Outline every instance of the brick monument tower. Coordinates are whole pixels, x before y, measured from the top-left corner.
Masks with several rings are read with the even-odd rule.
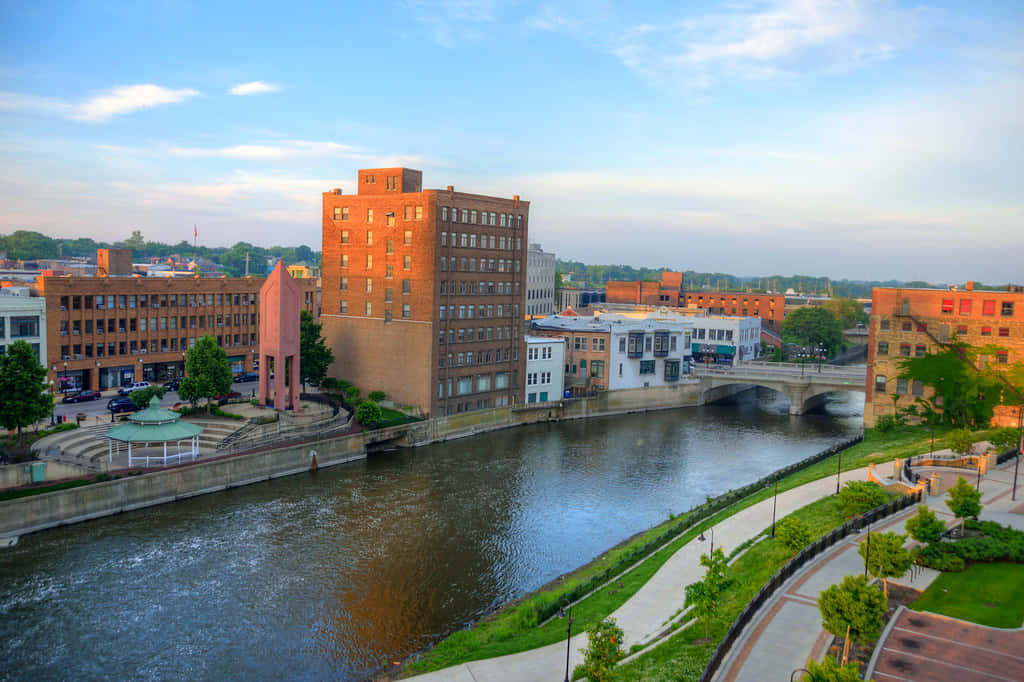
[[[279,261],[260,290],[259,315],[259,337],[260,341],[259,386],[258,398],[261,406],[266,406],[270,397],[276,409],[290,408],[297,413],[300,409],[299,393],[300,379],[300,316],[301,304],[299,287],[285,268],[283,261]],[[274,388],[272,396],[270,385],[272,372],[274,376]]]

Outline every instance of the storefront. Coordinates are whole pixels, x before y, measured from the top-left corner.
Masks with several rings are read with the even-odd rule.
[[[57,393],[66,393],[78,391],[84,389],[84,372],[81,370],[66,370],[57,373],[57,381],[55,389]]]
[[[244,365],[245,357],[244,355],[242,356],[229,356],[227,359],[231,368],[232,373],[235,374],[241,373],[245,371]]]
[[[108,367],[104,367],[100,368],[100,390],[120,387],[129,385],[135,381],[135,368],[129,364],[128,366]]]
[[[692,348],[693,362],[698,365],[731,366],[736,352],[735,346],[719,344],[711,344],[693,343]]]

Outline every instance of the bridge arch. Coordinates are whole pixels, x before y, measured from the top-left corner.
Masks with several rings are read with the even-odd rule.
[[[799,415],[822,405],[829,393],[840,391],[863,392],[865,367],[822,367],[818,371],[808,370],[804,367],[784,365],[773,363],[752,363],[728,369],[695,370],[694,375],[701,380],[701,403],[708,403],[724,399],[746,388],[757,386],[767,388],[784,395],[790,402],[790,414]]]

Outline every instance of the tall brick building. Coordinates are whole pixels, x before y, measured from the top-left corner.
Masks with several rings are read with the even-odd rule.
[[[330,374],[355,384],[365,392],[381,389],[397,402],[417,406],[426,413],[437,416],[522,402],[525,361],[523,326],[529,203],[514,196],[510,199],[445,190],[423,190],[421,171],[405,168],[359,169],[357,195],[346,195],[339,189],[323,193],[322,331],[336,358]]]
[[[785,296],[781,294],[760,294],[736,292],[685,291],[683,277],[680,272],[662,271],[660,282],[636,281],[610,281],[606,283],[606,297],[608,303],[618,303],[665,307],[693,307],[707,311],[712,314],[759,317],[762,321],[762,326],[777,333],[781,331],[782,322],[785,316]]]
[[[918,397],[931,398],[935,392],[921,382],[900,378],[899,358],[920,357],[935,352],[954,339],[975,347],[994,346],[994,353],[979,356],[978,365],[994,363],[998,366],[1024,361],[1024,291],[974,291],[969,283],[967,290],[874,288],[872,299],[872,313],[869,325],[868,361],[864,418],[865,426],[874,426],[878,417],[913,404]]]

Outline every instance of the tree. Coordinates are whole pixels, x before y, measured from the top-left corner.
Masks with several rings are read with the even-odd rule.
[[[326,345],[325,341],[321,335],[321,325],[316,324],[312,314],[303,309],[300,314],[300,375],[304,387],[307,382],[318,386],[326,376],[327,370],[334,361],[333,353]]]
[[[950,499],[945,502],[956,518],[961,520],[961,534],[965,518],[975,518],[981,513],[981,495],[980,491],[971,486],[962,476],[958,476],[957,483],[948,489]]]
[[[608,618],[600,622],[592,624],[587,630],[588,644],[585,649],[580,650],[584,655],[584,663],[575,670],[585,675],[586,679],[601,682],[613,679],[616,664],[625,654],[621,647],[624,637],[624,633],[613,618]]]
[[[812,539],[810,530],[805,523],[791,516],[781,519],[777,526],[776,533],[777,538],[792,551],[794,555],[810,543]]]
[[[383,414],[380,406],[371,400],[367,400],[360,403],[356,410],[356,418],[360,424],[371,428],[379,424],[383,419]]]
[[[941,535],[945,530],[945,525],[942,521],[938,519],[933,511],[925,505],[919,505],[917,514],[906,521],[905,527],[908,533],[917,541],[923,543],[928,543],[939,542]]]
[[[30,344],[24,341],[16,341],[6,348],[6,353],[0,356],[0,423],[7,429],[17,429],[19,448],[24,443],[22,429],[36,422],[51,413],[53,406],[53,395],[45,390],[47,370],[39,362],[35,352]]]
[[[901,576],[910,568],[912,561],[911,553],[903,546],[907,536],[891,532],[870,534],[867,538],[859,543],[858,553],[864,558],[868,572],[875,577],[882,579],[884,596],[888,599],[887,578]]]
[[[950,435],[951,449],[954,453],[962,455],[971,455],[975,439],[972,433],[969,429],[964,428],[956,430]]]
[[[843,347],[842,329],[838,321],[829,311],[819,307],[802,307],[788,314],[782,324],[782,333],[784,341],[812,348],[820,344],[827,348],[827,354],[831,356]]]
[[[167,390],[162,386],[152,385],[150,387],[134,391],[130,395],[133,404],[140,408],[144,408],[148,407],[151,398],[155,396],[162,399]]]
[[[869,585],[866,577],[862,575],[844,577],[842,583],[832,585],[821,592],[818,602],[824,629],[838,637],[846,639],[842,662],[844,666],[848,661],[849,647],[851,640],[866,642],[875,639],[880,632],[886,610],[886,600],[880,591]]]
[[[877,483],[865,481],[848,481],[843,487],[839,494],[839,504],[844,513],[848,517],[862,514],[886,502],[887,498],[883,489]]]
[[[1016,448],[1018,444],[1018,431],[1011,427],[999,428],[989,436],[988,440],[998,452],[1003,452]]]
[[[3,247],[7,253],[7,257],[14,260],[32,260],[58,257],[58,251],[57,244],[50,238],[38,232],[19,230],[3,238]]]
[[[187,374],[182,380],[178,391],[180,396],[194,405],[202,398],[210,399],[230,392],[233,376],[225,352],[212,336],[207,335],[198,339],[193,347],[188,350],[185,369]]]
[[[379,390],[373,390],[368,395],[368,399],[378,403],[386,399],[386,392]]]
[[[717,548],[710,555],[706,554],[701,555],[699,563],[707,569],[704,577],[701,581],[685,586],[685,607],[693,606],[697,616],[703,619],[705,623],[705,638],[710,638],[710,619],[717,611],[720,606],[725,591],[733,582],[725,577],[726,565],[726,559],[721,548]]]
[[[843,330],[855,327],[858,323],[865,324],[869,321],[869,315],[865,312],[863,304],[851,298],[835,297],[824,302],[821,307],[831,313],[839,323]]]
[[[934,391],[930,398],[921,397],[917,400],[929,405],[942,422],[960,426],[980,428],[988,425],[994,413],[994,407],[1002,402],[1006,385],[1002,379],[1015,380],[1018,362],[1003,372],[992,368],[999,367],[998,362],[979,367],[979,355],[984,354],[996,355],[998,349],[994,346],[974,347],[962,342],[955,342],[934,353],[929,353],[919,358],[899,358],[900,378],[920,381]]]
[[[812,660],[808,661],[807,670],[808,674],[801,679],[805,682],[860,682],[859,666],[856,662],[846,665],[842,665],[831,656],[826,656],[820,664]]]

